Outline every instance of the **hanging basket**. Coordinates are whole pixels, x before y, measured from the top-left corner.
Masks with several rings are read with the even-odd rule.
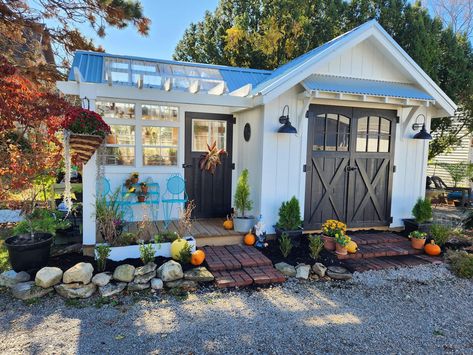
[[[86,164],[90,159],[95,152],[101,145],[104,139],[103,137],[96,135],[90,135],[70,133],[69,141],[70,147],[75,156],[78,163]]]

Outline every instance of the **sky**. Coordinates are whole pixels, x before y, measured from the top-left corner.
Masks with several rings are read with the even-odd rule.
[[[120,30],[106,27],[106,36],[102,38],[97,37],[88,25],[78,26],[81,32],[88,37],[93,38],[95,45],[101,45],[108,53],[138,56],[161,59],[171,59],[177,42],[182,38],[185,30],[190,23],[198,21],[202,19],[206,10],[213,11],[217,6],[218,0],[141,0],[144,10],[145,16],[151,18],[152,22],[148,37],[141,36],[137,31],[134,26],[130,26],[125,29]]]

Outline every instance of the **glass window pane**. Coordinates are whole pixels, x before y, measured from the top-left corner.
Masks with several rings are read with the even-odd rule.
[[[118,144],[135,145],[135,126],[127,125],[110,125],[112,134],[107,136],[106,140],[106,144]]]
[[[328,151],[334,151],[336,150],[337,142],[337,134],[326,134],[325,139],[325,150]]]
[[[106,118],[127,119],[135,119],[135,104],[129,103],[110,102],[102,101],[96,101],[96,111],[101,115]]]
[[[156,105],[142,105],[142,119],[147,120],[153,120],[174,121],[178,121],[178,108],[176,107]]]
[[[174,127],[142,127],[142,139],[143,145],[148,145],[171,146],[177,146],[178,142],[178,128]]]
[[[338,143],[337,150],[340,151],[348,151],[349,149],[349,139],[350,135],[348,133],[346,134],[339,134],[338,137]]]
[[[378,136],[377,134],[371,135],[371,133],[368,137],[368,152],[377,152],[378,150]]]
[[[363,117],[358,120],[358,126],[357,130],[358,132],[358,136],[360,136],[367,133],[367,117]]]
[[[177,148],[165,148],[143,147],[143,164],[148,166],[153,165],[151,166],[162,165],[177,165]]]
[[[379,117],[374,116],[370,116],[369,119],[369,134],[373,135],[374,134],[378,134],[379,130]]]
[[[363,133],[362,133],[357,136],[356,147],[356,151],[359,152],[365,152],[366,150],[366,146],[367,142],[366,135]]]
[[[333,134],[337,133],[338,123],[338,115],[334,114],[327,114],[327,118],[326,131],[327,134]]]
[[[315,121],[315,131],[318,132],[322,133],[325,132],[325,114],[320,114],[316,116]]]
[[[105,165],[134,165],[135,161],[135,151],[133,147],[105,147]]]
[[[217,148],[226,150],[226,122],[227,121],[194,119],[192,122],[192,151],[208,151],[207,144],[210,145],[216,142],[217,144]]]
[[[381,134],[390,134],[391,124],[390,120],[383,118],[381,118],[381,122],[380,131]]]
[[[382,134],[381,136],[380,134],[379,147],[379,152],[389,152],[390,146],[390,137],[391,136]]]
[[[324,139],[325,137],[323,133],[316,133],[314,139],[313,151],[323,151],[324,149]]]

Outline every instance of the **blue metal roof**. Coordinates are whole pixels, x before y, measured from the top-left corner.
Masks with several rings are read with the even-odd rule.
[[[94,83],[100,83],[104,82],[103,68],[104,66],[104,58],[114,58],[123,60],[132,60],[150,62],[174,65],[182,65],[188,67],[192,67],[206,69],[214,69],[219,71],[222,78],[227,84],[228,90],[232,91],[248,84],[255,86],[271,74],[271,71],[246,68],[232,67],[219,65],[196,63],[154,59],[131,56],[115,55],[101,52],[81,51],[77,51],[74,56],[73,62],[71,68],[78,67],[84,81]],[[68,76],[68,80],[75,80],[74,71],[71,69]]]
[[[316,90],[330,92],[365,95],[382,96],[401,98],[406,98],[424,100],[434,100],[433,97],[426,93],[422,90],[413,85],[409,84],[390,82],[371,80],[323,75],[314,74],[304,80],[302,85],[308,90]]]

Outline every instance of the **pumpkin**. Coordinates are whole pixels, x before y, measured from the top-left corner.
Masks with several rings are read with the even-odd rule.
[[[188,243],[185,239],[179,238],[177,239],[171,243],[171,257],[175,260],[179,260],[180,252],[185,248]]]
[[[232,230],[233,228],[233,222],[228,216],[227,214],[227,219],[223,222],[223,226],[225,230]]]
[[[424,250],[426,253],[427,254],[431,256],[437,256],[441,254],[441,250],[440,246],[436,245],[434,240],[433,239],[430,243],[425,245]]]
[[[357,252],[358,248],[357,244],[353,241],[351,241],[347,244],[346,248],[348,252],[349,253],[353,254]]]
[[[192,253],[191,258],[191,263],[192,265],[197,266],[201,265],[205,259],[205,255],[204,251],[200,250],[196,250],[196,251]]]
[[[250,230],[244,237],[244,244],[250,246],[254,245],[256,241],[256,239],[254,235],[253,235]]]

